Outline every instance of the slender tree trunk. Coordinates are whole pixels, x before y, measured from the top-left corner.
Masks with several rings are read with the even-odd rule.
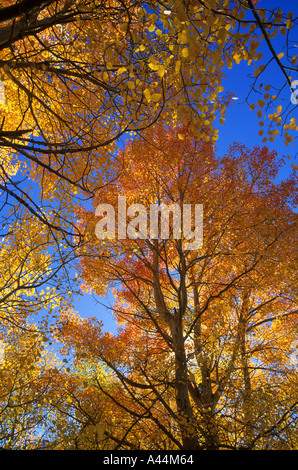
[[[183,448],[186,450],[194,450],[198,449],[198,440],[196,427],[188,391],[188,374],[184,342],[183,334],[182,323],[177,313],[171,324],[171,330],[175,354],[175,377],[176,399],[178,414],[181,419],[180,424],[180,429],[182,438]]]
[[[187,296],[185,282],[185,259],[182,263],[180,275],[179,306],[178,310],[170,312],[167,307],[160,283],[158,243],[156,239],[154,243],[153,260],[153,268],[154,290],[155,304],[160,315],[170,328],[173,344],[173,349],[175,356],[175,378],[176,400],[177,409],[179,420],[179,424],[184,450],[194,450],[198,449],[198,440],[196,427],[190,400],[188,386],[189,386],[187,366],[183,333],[183,316],[187,307]]]
[[[202,429],[205,440],[206,450],[215,450],[219,448],[219,440],[216,422],[214,413],[215,411],[215,401],[212,392],[212,386],[208,361],[204,356],[201,343],[201,320],[199,314],[199,301],[197,287],[193,287],[195,312],[197,320],[194,325],[194,343],[196,354],[196,358],[199,369],[200,367],[202,381],[201,385],[201,389],[199,393],[199,398],[196,402],[202,414]]]
[[[245,433],[248,446],[248,448],[253,438],[253,422],[251,408],[252,404],[251,389],[251,383],[249,370],[247,360],[244,324],[243,326],[243,331],[241,337],[241,347],[240,345],[241,361],[244,382],[243,401],[243,407],[245,423],[245,429],[246,429]]]

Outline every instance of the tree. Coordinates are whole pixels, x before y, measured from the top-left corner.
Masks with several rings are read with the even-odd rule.
[[[297,22],[293,15],[259,8],[257,2],[224,0],[161,2],[157,1],[137,2],[110,0],[22,0],[13,2],[2,0],[0,7],[0,131],[1,159],[0,164],[1,236],[0,264],[1,268],[0,297],[1,327],[27,328],[28,316],[46,309],[51,317],[55,308],[70,307],[66,294],[77,291],[71,268],[78,255],[92,259],[93,253],[81,232],[82,225],[77,220],[77,206],[87,206],[101,188],[111,204],[115,199],[114,189],[126,184],[131,197],[140,190],[122,176],[127,173],[126,161],[117,157],[118,148],[131,133],[151,139],[145,131],[159,124],[163,128],[179,127],[176,146],[189,144],[188,135],[195,139],[192,144],[210,153],[210,145],[218,140],[217,122],[223,123],[226,108],[232,99],[229,93],[223,94],[222,81],[226,68],[234,67],[243,59],[250,65],[261,59],[262,39],[268,49],[268,64],[276,63],[285,79],[289,92],[296,94],[289,75],[295,70],[295,55],[290,36],[294,33]],[[189,437],[188,432],[195,418],[192,401],[187,398],[185,383],[186,368],[181,367],[175,379],[169,378],[164,392],[168,398],[154,414],[149,428],[144,427],[143,414],[150,413],[141,393],[137,400],[129,401],[126,381],[113,371],[121,382],[118,392],[127,403],[127,409],[119,412],[118,423],[125,423],[117,435],[109,433],[109,445],[130,445],[121,430],[126,429],[139,430],[137,436],[157,433],[156,445],[194,447],[204,434],[204,446],[211,446],[213,437],[208,434],[208,413],[204,410],[205,427]],[[252,100],[253,92],[264,91],[254,83],[248,101],[252,108],[257,101],[257,114],[263,124],[266,103],[273,108],[268,138],[272,140],[285,130],[286,143],[290,143],[296,130],[295,119],[289,118],[279,103],[283,95],[269,93],[270,80],[264,87],[265,95],[260,100]],[[175,336],[175,321],[165,311],[162,326],[157,322],[159,344],[164,356],[162,360],[156,359],[156,370],[163,369],[165,362],[170,366],[176,353],[186,354],[178,345],[182,338]],[[147,291],[145,305],[154,297],[157,302],[162,269],[159,261],[167,248],[156,246],[146,248],[150,262],[144,272],[145,280],[154,269],[157,279]],[[102,287],[108,289],[110,280],[123,281],[121,277],[111,263],[118,251],[103,256]],[[280,33],[284,39],[285,56],[281,57],[273,38]],[[178,290],[180,316],[184,318],[185,286]],[[174,245],[170,250],[170,263],[176,264],[182,250]],[[170,416],[161,409],[168,401],[181,408]],[[205,172],[221,171],[214,158],[211,165],[205,160]],[[255,80],[266,78],[267,67],[261,65],[255,73]],[[176,348],[174,356],[169,355],[168,327]],[[91,286],[92,261],[83,275]],[[182,262],[179,273],[184,279],[190,270]],[[158,192],[157,181],[146,175],[148,184]],[[195,310],[196,287],[192,286],[192,309]],[[266,156],[256,153],[259,163],[267,162]],[[288,187],[296,188],[292,180],[284,185],[285,195]],[[122,344],[131,337],[126,326]],[[197,277],[196,262],[191,261],[193,276]],[[145,182],[145,164],[138,169]],[[296,266],[288,264],[288,273],[295,273]],[[171,279],[173,292],[177,287],[174,274]],[[136,350],[146,338],[139,335]],[[128,409],[134,410],[133,423],[127,413]],[[172,380],[181,383],[185,386],[168,385]],[[127,263],[137,255],[127,253]],[[274,176],[274,165],[270,159],[272,170],[268,178]],[[158,413],[165,418],[165,424],[156,417]],[[168,444],[160,444],[166,433]],[[59,383],[62,387],[65,376],[61,374]],[[148,354],[153,362],[150,341]],[[50,329],[46,321],[42,328]],[[137,360],[131,355],[130,364]],[[142,445],[147,447],[150,437]],[[185,420],[180,422],[183,411]],[[134,447],[138,444],[135,436]]]
[[[256,57],[258,33],[282,31],[286,21],[290,32],[296,21],[287,21],[280,12],[272,11],[268,22],[252,2],[177,2],[173,5],[156,2],[134,3],[129,2],[84,0],[72,1],[65,0],[33,1],[23,0],[12,4],[6,0],[1,3],[0,18],[1,123],[0,140],[2,151],[0,170],[1,228],[0,237],[4,239],[29,218],[34,217],[37,231],[46,231],[47,246],[52,256],[64,269],[67,259],[75,258],[74,233],[76,242],[80,244],[80,234],[76,225],[75,208],[77,204],[88,203],[98,189],[112,182],[119,176],[120,168],[115,169],[114,156],[120,138],[149,127],[157,122],[187,124],[198,139],[217,141],[216,119],[222,120],[231,96],[222,96],[222,79],[226,66],[231,67],[243,59],[250,63]],[[3,254],[3,263],[7,260],[6,250]]]
[[[126,429],[117,431],[123,436],[122,448],[132,448],[138,441],[141,448],[149,449],[153,433],[156,437],[154,444],[159,450],[167,440],[167,448],[188,449],[295,448],[296,436],[294,424],[298,405],[295,366],[290,362],[291,346],[297,334],[297,299],[295,266],[296,260],[295,234],[297,226],[297,216],[292,208],[297,202],[295,195],[297,179],[294,175],[282,183],[273,182],[280,166],[275,153],[264,147],[250,150],[239,144],[232,146],[228,155],[222,158],[216,158],[213,146],[205,141],[198,142],[187,128],[157,127],[130,142],[117,158],[119,168],[125,168],[117,182],[100,191],[94,202],[94,207],[107,201],[116,208],[116,237],[97,240],[95,227],[99,220],[92,211],[81,210],[80,217],[85,236],[79,268],[87,290],[101,295],[113,286],[116,301],[112,309],[121,327],[117,336],[102,334],[100,325],[93,319],[81,320],[66,313],[61,318],[60,340],[79,353],[83,351],[89,360],[104,363],[115,376],[118,386],[111,391],[98,381],[98,392],[109,398],[111,406],[125,414]],[[169,239],[128,237],[118,240],[120,226],[117,200],[119,195],[126,195],[128,208],[133,203],[142,203],[149,213],[150,204],[165,202],[178,205],[204,203],[204,243],[199,250],[186,249],[186,237],[174,237],[174,218]],[[136,206],[128,212],[128,230],[142,233]]]
[[[44,207],[46,198],[64,201],[64,207],[74,203],[70,195],[92,196],[97,189],[117,176],[113,170],[114,143],[122,136],[148,127],[161,118],[190,124],[200,139],[207,127],[207,138],[217,139],[216,128],[212,125],[218,117],[223,118],[230,97],[220,98],[222,90],[221,82],[225,69],[245,60],[250,63],[261,58],[262,53],[256,54],[261,38],[265,38],[270,50],[269,59],[276,61],[287,78],[291,68],[282,67],[281,60],[270,41],[271,37],[288,28],[288,35],[297,23],[290,15],[286,18],[280,10],[267,12],[250,0],[244,2],[232,1],[187,2],[177,1],[173,4],[153,1],[139,3],[116,1],[78,0],[65,0],[33,1],[24,0],[14,3],[2,1],[0,13],[0,31],[2,98],[0,143],[4,151],[0,185],[3,198],[8,197],[14,202],[23,204],[44,224],[55,230],[62,230],[70,238],[73,227],[64,223],[69,214],[60,215],[54,224]],[[24,174],[40,184],[41,201],[26,187],[14,178],[16,167],[19,174]],[[272,114],[272,124],[281,125],[279,101],[270,96],[277,111]],[[286,36],[287,57],[294,63],[289,47],[291,43]],[[261,112],[269,92],[265,92],[266,99],[257,101]],[[285,125],[295,130],[295,120]],[[278,135],[275,128],[270,138]]]
[[[68,268],[70,260],[76,257],[75,248],[80,242],[80,234],[76,225],[75,204],[87,203],[99,187],[105,186],[119,176],[113,165],[116,142],[127,133],[148,127],[163,115],[165,120],[172,118],[174,108],[178,119],[189,120],[194,111],[199,120],[197,105],[206,106],[202,101],[211,94],[213,100],[217,96],[225,58],[229,58],[232,52],[229,48],[221,53],[222,57],[209,71],[214,47],[210,45],[210,59],[205,55],[206,69],[203,77],[201,59],[186,55],[186,36],[192,31],[192,42],[194,35],[192,23],[185,23],[185,13],[179,11],[173,23],[163,11],[163,5],[125,2],[69,1],[23,1],[12,4],[7,1],[1,2],[0,19],[1,122],[0,143],[2,150],[0,166],[1,239],[7,241],[0,253],[1,265],[6,265],[6,274],[0,287],[5,299],[16,291],[7,278],[18,284],[17,292],[35,293],[33,289],[42,285],[62,282],[65,290],[70,290]],[[16,258],[8,256],[10,251],[25,243],[19,238],[28,221],[32,231],[25,234],[32,239],[33,249],[18,250],[19,269],[15,266]],[[228,98],[214,101],[209,110],[204,110],[206,126],[210,125],[216,111]],[[36,274],[35,270],[38,248],[47,252],[47,265]],[[189,13],[191,21],[200,22],[206,20],[191,8]],[[163,34],[156,34],[158,24],[163,30]],[[23,279],[27,282],[19,282],[20,271]],[[188,65],[194,67],[192,77]],[[171,22],[171,34],[166,32]],[[12,315],[21,313],[10,309]],[[231,44],[236,41],[225,38]]]
[[[38,432],[54,404],[48,392],[51,382],[51,376],[50,372],[54,366],[58,366],[59,362],[55,356],[45,352],[46,339],[38,324],[31,322],[21,328],[12,327],[1,328],[1,338],[5,339],[2,345],[4,354],[1,354],[0,373],[1,380],[0,395],[0,427],[1,431],[0,444],[2,449],[28,449],[35,447]],[[57,406],[58,399],[55,404]]]

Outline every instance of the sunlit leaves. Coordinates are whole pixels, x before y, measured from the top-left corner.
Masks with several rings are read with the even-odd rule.
[[[146,431],[140,418],[134,432],[125,435],[133,443],[139,432],[142,436],[142,446],[147,449],[154,434],[157,443],[165,428],[173,446],[177,435],[185,447],[188,437],[195,441],[199,435],[204,448],[210,448],[210,439],[219,448],[243,446],[252,441],[255,448],[262,448],[262,439],[251,435],[248,429],[249,415],[258,434],[263,430],[267,432],[265,442],[271,442],[271,428],[288,407],[281,393],[272,393],[275,388],[287,389],[295,371],[290,368],[287,354],[297,323],[293,274],[296,262],[289,254],[295,249],[296,218],[287,205],[295,191],[294,178],[275,186],[273,182],[281,162],[277,162],[275,153],[265,148],[248,149],[236,143],[221,161],[216,160],[212,146],[207,144],[204,133],[200,141],[192,136],[188,128],[168,129],[157,127],[130,142],[119,156],[119,165],[124,158],[127,166],[113,187],[107,187],[105,193],[101,192],[95,204],[102,199],[116,202],[120,190],[130,203],[140,201],[147,206],[153,201],[204,202],[204,245],[198,254],[183,251],[183,245],[173,239],[158,241],[154,244],[152,240],[114,239],[102,245],[94,235],[94,215],[86,212],[84,216],[88,238],[88,257],[82,257],[80,269],[87,286],[97,294],[103,293],[106,285],[117,285],[113,292],[115,300],[113,307],[115,317],[122,327],[117,336],[103,335],[96,323],[80,321],[70,315],[63,325],[62,340],[78,349],[84,344],[88,352],[86,360],[97,357],[115,372],[121,384],[121,401],[131,411],[126,413],[113,401],[114,410],[126,417],[126,430],[139,406],[146,408],[158,391],[158,398],[151,410],[152,420],[146,420]],[[174,397],[184,391],[189,391],[190,413]],[[241,416],[246,430],[239,433],[236,417]],[[190,359],[185,369],[182,360],[181,351]],[[169,416],[176,421],[176,433],[169,425]],[[187,289],[187,305],[178,294]],[[99,258],[98,253],[108,251],[111,256]],[[185,334],[183,342],[176,333],[177,329]],[[189,382],[197,387],[200,395],[195,394]],[[115,387],[112,398],[117,399],[119,390]],[[173,390],[166,387],[167,383],[173,383]],[[282,324],[274,321],[282,317]],[[251,384],[247,390],[248,376]],[[281,367],[284,375],[278,374]],[[296,385],[293,393],[297,396]]]
[[[272,62],[278,66],[293,94],[289,106],[295,103],[294,83],[290,88],[288,72],[298,61],[290,38],[297,23],[293,13],[265,9],[255,3],[212,0],[196,3],[177,0],[173,3],[81,0],[42,3],[40,11],[28,9],[1,25],[0,78],[3,85],[0,106],[2,228],[0,257],[1,279],[0,311],[4,339],[11,339],[6,364],[2,370],[2,409],[9,428],[23,431],[20,422],[34,426],[46,411],[54,427],[48,431],[59,448],[117,446],[151,448],[189,446],[188,439],[229,448],[252,439],[252,428],[267,437],[285,408],[283,397],[294,379],[284,352],[295,333],[296,321],[289,310],[295,306],[296,266],[290,255],[296,251],[294,217],[286,203],[295,203],[295,177],[276,188],[272,182],[278,171],[276,156],[263,149],[249,151],[240,145],[219,163],[215,158],[213,146],[219,135],[214,123],[224,124],[226,109],[232,99],[221,84],[225,72],[246,61],[254,85],[248,98],[261,127],[258,133],[264,143],[282,135],[287,146],[293,145],[298,125],[283,100],[282,87],[274,86],[267,74]],[[96,242],[94,232],[94,216],[78,206],[88,204],[91,198],[114,200],[121,191],[133,202],[137,197],[148,206],[158,199],[206,204],[206,242],[201,254],[186,253],[178,243],[157,244],[136,240]],[[104,294],[116,286],[115,316],[123,329],[116,335],[104,334],[99,324],[71,315],[71,295],[78,288],[70,276],[68,264],[78,246],[83,260],[80,267],[84,283],[79,289]],[[46,348],[52,336],[63,345],[60,353],[67,355],[61,367]],[[47,316],[35,327],[38,336],[34,339],[29,318],[47,309]],[[133,139],[120,155],[116,144],[127,135]],[[284,380],[263,370],[277,366],[282,367]],[[276,409],[271,384],[282,389]],[[61,317],[54,330],[50,320],[57,309]],[[158,122],[164,126],[155,127],[155,135],[145,132]],[[235,435],[228,434],[233,414]],[[260,363],[262,367],[250,375],[252,367]],[[287,312],[283,324],[275,319]],[[12,336],[21,329],[29,335]],[[1,9],[10,6],[9,0],[2,2]],[[265,420],[258,421],[266,405]],[[274,38],[282,42],[274,50]],[[248,431],[249,419],[257,419]],[[222,420],[216,434],[217,419]]]

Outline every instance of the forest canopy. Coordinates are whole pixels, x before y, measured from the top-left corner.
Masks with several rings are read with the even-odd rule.
[[[283,11],[262,0],[180,0],[166,1],[94,0],[0,0],[0,238],[0,377],[0,446],[5,449],[92,450],[297,450],[298,391],[296,346],[298,341],[297,266],[297,168],[293,160],[288,174],[281,177],[287,159],[274,148],[280,142],[289,148],[297,137],[296,104],[297,45],[294,37],[298,24],[297,12]],[[219,150],[220,132],[236,94],[226,87],[225,77],[230,70],[237,73],[239,63],[246,63],[250,80],[244,104],[260,128],[250,149],[230,130],[230,149],[223,155]],[[185,207],[193,230],[197,223],[194,207],[203,206],[202,243],[192,250],[187,235],[169,214],[168,237],[155,236],[148,230],[151,206]],[[115,332],[110,332],[96,311],[77,310],[77,299],[92,296],[106,303],[103,316],[112,315]],[[114,209],[115,236],[109,236],[98,207],[105,204]],[[120,236],[119,197],[126,199],[129,232]]]

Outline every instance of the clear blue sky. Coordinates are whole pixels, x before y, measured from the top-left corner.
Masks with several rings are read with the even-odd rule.
[[[293,143],[286,146],[282,137],[276,138],[275,142],[270,142],[262,143],[262,139],[265,135],[261,137],[257,134],[261,128],[258,123],[258,119],[256,115],[256,111],[251,111],[245,101],[249,90],[249,86],[252,82],[253,78],[248,78],[249,74],[253,74],[253,70],[244,61],[227,71],[227,77],[224,83],[225,89],[232,91],[238,99],[227,111],[225,124],[219,128],[219,139],[216,144],[220,153],[226,151],[231,143],[235,141],[240,142],[250,147],[257,145],[261,146],[265,145],[270,149],[274,149],[278,152],[279,156],[290,155],[291,160],[287,160],[285,168],[282,175],[286,175],[291,169],[291,162],[297,165],[298,161],[296,145]],[[298,16],[298,0],[286,0],[282,1],[274,0],[260,0],[258,7],[262,7],[270,9],[281,8],[283,12],[293,11],[294,16]],[[264,86],[267,82],[275,84],[278,89],[285,80],[280,70],[275,64],[269,67],[268,73],[264,77]],[[283,52],[282,47],[285,41],[285,36],[278,35],[274,41],[274,45],[278,53]],[[283,107],[289,105],[294,108],[295,106],[290,103],[291,92],[288,88],[284,90],[282,97],[284,101]],[[268,55],[269,50],[264,40],[260,49],[264,54],[264,57]],[[291,78],[298,81],[298,71],[296,75]],[[257,68],[261,64],[256,61]],[[297,38],[297,47],[298,45],[298,36]],[[298,112],[293,109],[296,114]]]

